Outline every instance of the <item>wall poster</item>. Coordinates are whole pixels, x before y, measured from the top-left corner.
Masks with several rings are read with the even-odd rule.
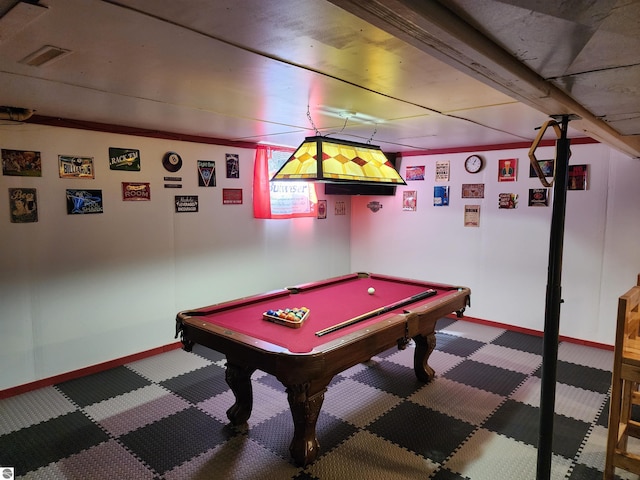
[[[499,193],[499,209],[514,209],[517,207],[518,199],[518,194],[512,193]]]
[[[36,188],[9,188],[9,202],[10,218],[12,223],[32,223],[38,221],[37,200]]]
[[[318,203],[317,218],[320,219],[326,219],[327,217],[327,200],[319,200]]]
[[[449,206],[449,186],[434,186],[434,206]]]
[[[8,176],[17,176],[42,177],[42,169],[41,156],[40,152],[34,151],[30,151],[1,149],[2,167],[2,174]]]
[[[417,207],[417,191],[413,190],[408,191],[403,191],[403,198],[402,209],[405,211],[416,211]]]
[[[550,159],[548,160],[536,160],[541,169],[545,177],[553,177],[554,175],[555,160]],[[529,176],[531,178],[536,178],[537,174],[533,166],[530,163]]]
[[[225,154],[226,166],[226,174],[227,178],[239,178],[239,154],[232,154],[228,153]]]
[[[236,204],[238,205],[243,203],[243,193],[242,189],[230,188],[224,188],[222,192],[223,200],[223,205]]]
[[[549,194],[548,196],[549,188],[536,188],[534,189],[529,189],[529,197],[528,206],[542,206],[544,207],[549,205]]]
[[[484,190],[485,184],[462,184],[462,198],[484,198]]]
[[[480,217],[480,205],[464,205],[464,227],[479,227]]]
[[[405,181],[417,181],[424,180],[425,170],[425,166],[407,166],[405,173]]]
[[[450,161],[436,161],[436,173],[435,182],[445,182],[449,181],[450,175]]]
[[[583,164],[581,165],[568,165],[568,190],[588,190],[588,165]]]

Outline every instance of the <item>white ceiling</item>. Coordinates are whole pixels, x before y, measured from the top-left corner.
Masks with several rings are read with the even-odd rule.
[[[99,123],[250,143],[263,142],[296,147],[305,136],[320,134],[380,145],[386,152],[414,152],[533,141],[540,125],[552,115],[569,114],[581,117],[569,123],[569,137],[595,137],[633,156],[640,156],[640,0],[565,1],[515,0],[377,0],[44,0],[34,2],[0,1],[0,86],[0,105],[36,110],[30,121],[43,122],[59,119]],[[38,67],[20,62],[46,44],[71,51],[68,55]]]

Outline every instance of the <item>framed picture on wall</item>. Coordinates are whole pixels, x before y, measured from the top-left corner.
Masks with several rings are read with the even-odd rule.
[[[533,189],[529,189],[529,195],[528,206],[542,206],[544,207],[549,206],[549,194],[548,196],[549,188],[535,188]]]
[[[320,219],[326,219],[327,217],[327,200],[320,200],[318,201],[318,205],[317,218]]]
[[[464,205],[464,227],[479,227],[480,217],[480,211],[481,205]]]
[[[462,184],[462,198],[484,198],[484,184]]]
[[[568,168],[568,190],[586,190],[588,187],[588,165],[583,164],[581,165],[570,165]]]
[[[224,205],[239,205],[243,203],[243,193],[242,189],[234,188],[223,188],[222,192],[223,202]]]
[[[449,206],[449,186],[434,186],[434,206]]]
[[[553,177],[554,173],[555,160],[538,160],[537,162],[541,169],[545,177]],[[530,163],[529,168],[529,178],[536,178],[537,174],[533,166]]]
[[[405,181],[419,181],[424,180],[425,170],[425,166],[424,165],[420,166],[406,166]]]
[[[233,154],[227,153],[225,154],[226,168],[226,174],[227,178],[239,178],[239,154]]]
[[[498,166],[498,182],[515,182],[517,179],[517,173],[518,159],[514,158],[508,159],[500,159]]]
[[[518,194],[512,193],[499,193],[499,209],[516,209],[518,202]]]
[[[450,177],[450,161],[436,161],[436,171],[435,182],[448,182]]]
[[[417,191],[413,190],[403,191],[403,211],[416,211],[417,207]]]

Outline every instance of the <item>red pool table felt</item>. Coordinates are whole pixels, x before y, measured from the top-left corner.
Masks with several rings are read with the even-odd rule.
[[[352,274],[323,281],[298,286],[291,289],[282,289],[259,295],[189,311],[189,315],[195,316],[204,324],[210,324],[258,339],[296,354],[310,353],[321,345],[369,326],[404,311],[403,307],[373,317],[337,330],[322,336],[317,336],[316,332],[346,321],[355,317],[398,302],[431,289],[436,290],[436,295],[422,300],[417,304],[426,304],[437,301],[457,292],[457,288],[452,286],[372,274],[367,277],[356,274]],[[269,310],[303,307],[310,308],[309,316],[298,329],[263,320],[263,313]],[[370,286],[376,290],[373,296],[367,292]]]

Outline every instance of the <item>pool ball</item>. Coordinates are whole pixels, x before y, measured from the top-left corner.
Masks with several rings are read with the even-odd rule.
[[[375,289],[373,287],[369,287],[371,288],[368,288],[368,292],[371,296],[372,295],[375,293]]]

